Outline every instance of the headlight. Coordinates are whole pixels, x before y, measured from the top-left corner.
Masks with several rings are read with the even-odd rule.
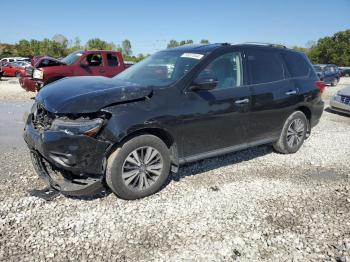
[[[34,69],[33,74],[33,78],[36,79],[43,79],[43,71],[42,71],[38,69]]]
[[[100,118],[92,119],[93,120],[87,119],[82,119],[84,118],[72,120],[70,119],[62,119],[58,118],[53,121],[51,126],[51,130],[56,131],[61,131],[65,132],[69,134],[81,135],[83,134],[92,137],[94,137],[98,132],[101,128],[104,120]]]

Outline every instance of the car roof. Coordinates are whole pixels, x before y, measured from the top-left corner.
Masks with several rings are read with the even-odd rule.
[[[184,45],[173,48],[169,48],[162,51],[179,51],[186,52],[205,53],[209,53],[217,49],[223,48],[227,48],[228,46],[245,47],[249,47],[260,48],[277,50],[285,50],[293,52],[301,53],[301,52],[287,48],[285,46],[277,44],[261,43],[244,43],[240,44],[220,43],[213,43],[215,44],[195,45]]]

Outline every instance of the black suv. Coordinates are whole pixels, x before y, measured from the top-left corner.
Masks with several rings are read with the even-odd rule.
[[[263,144],[272,144],[275,150],[284,154],[295,153],[302,145],[304,140],[320,119],[324,105],[321,94],[325,86],[318,78],[312,65],[304,54],[278,46],[245,44],[241,45],[212,44],[197,46],[187,46],[161,51],[136,64],[112,79],[101,77],[73,77],[60,80],[45,87],[38,94],[25,125],[24,137],[30,149],[34,166],[39,174],[47,179],[52,187],[67,195],[95,194],[107,186],[118,196],[125,199],[136,199],[150,195],[160,190],[165,183],[170,172],[177,172],[179,165]]]

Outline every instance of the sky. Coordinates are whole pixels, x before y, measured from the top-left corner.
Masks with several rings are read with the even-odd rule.
[[[151,53],[166,48],[166,44],[172,39],[181,40],[192,39],[196,44],[202,39],[207,39],[212,43],[227,42],[231,43],[256,42],[280,43],[290,47],[295,46],[306,46],[308,41],[317,41],[320,37],[329,36],[339,31],[350,29],[350,0],[220,0],[143,0],[101,0],[97,1],[87,0],[33,0],[17,2],[15,6],[12,1],[1,1],[1,11],[0,43],[14,43],[22,39],[36,39],[51,38],[56,34],[63,34],[69,39],[80,38],[83,44],[89,39],[97,37],[107,41],[119,44],[125,39],[130,39],[132,46],[132,50],[135,55],[142,53]]]

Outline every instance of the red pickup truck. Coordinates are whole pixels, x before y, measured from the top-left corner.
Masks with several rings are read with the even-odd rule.
[[[76,76],[87,76],[91,75],[96,76],[101,76],[112,77],[126,69],[130,65],[125,64],[121,52],[113,51],[106,51],[95,50],[91,51],[77,51],[60,60],[49,57],[40,57],[32,61],[33,68],[26,68],[26,76],[20,77],[20,84],[25,90],[34,92],[43,86],[65,77]]]

